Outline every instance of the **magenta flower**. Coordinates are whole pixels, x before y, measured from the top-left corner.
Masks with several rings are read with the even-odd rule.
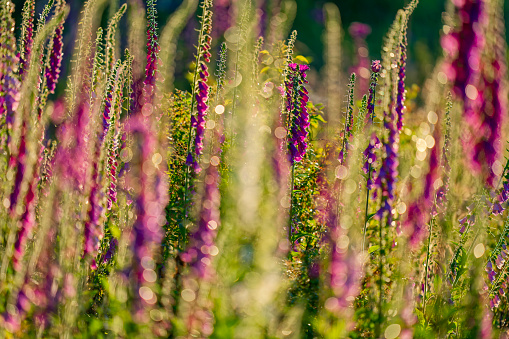
[[[309,66],[305,65],[299,65],[292,63],[288,65],[289,69],[289,75],[287,81],[285,81],[286,95],[286,106],[289,117],[289,126],[288,145],[291,164],[301,161],[305,155],[308,146],[306,140],[308,135],[309,119],[309,114],[306,106],[309,99],[307,90],[303,85],[307,83],[305,71],[309,70]]]
[[[49,67],[46,68],[46,72],[45,74],[47,87],[50,93],[54,93],[59,76],[63,54],[63,44],[62,39],[63,27],[63,23],[56,27],[52,42],[52,51],[50,55]]]
[[[453,94],[464,102],[464,117],[470,128],[470,134],[466,138],[464,148],[468,153],[472,169],[476,172],[482,174],[487,184],[493,187],[496,176],[492,168],[500,153],[500,142],[502,119],[507,113],[507,91],[503,82],[506,73],[505,52],[499,47],[501,38],[496,33],[491,46],[487,44],[485,36],[488,25],[487,21],[486,4],[484,0],[454,1],[455,7],[460,23],[456,29],[442,38],[442,44],[447,58],[444,67],[444,71],[453,86]],[[485,48],[494,49],[491,55],[486,56],[486,60],[482,60]]]
[[[194,134],[194,153],[189,148],[186,160],[186,166],[192,166],[197,174],[201,171],[198,161],[203,149],[203,142],[205,130],[205,118],[207,114],[208,106],[209,87],[207,83],[209,75],[206,63],[209,63],[211,55],[210,51],[212,39],[210,35],[212,28],[212,13],[208,8],[213,4],[206,1],[203,3],[202,26],[202,31],[200,37],[199,45],[197,48],[197,70],[193,91],[197,112],[191,112],[191,133],[190,138]]]
[[[207,114],[208,106],[207,104],[209,92],[209,87],[206,82],[209,75],[207,65],[201,62],[200,67],[198,83],[198,90],[195,96],[197,113],[191,117],[191,124],[195,131],[194,147],[195,146],[194,156],[192,156],[192,162],[187,164],[192,165],[197,173],[201,171],[198,162],[198,157],[202,154],[205,129],[205,118]]]

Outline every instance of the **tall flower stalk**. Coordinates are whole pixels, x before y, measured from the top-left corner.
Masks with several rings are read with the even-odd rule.
[[[196,173],[200,171],[199,158],[203,145],[203,138],[206,110],[207,112],[208,89],[207,80],[209,75],[207,66],[205,62],[210,62],[210,51],[211,38],[210,34],[212,27],[212,12],[210,9],[212,6],[212,0],[203,0],[201,6],[202,10],[201,23],[198,40],[198,44],[195,58],[195,71],[193,77],[193,88],[191,102],[191,118],[188,130],[187,152],[184,188],[184,224],[187,220],[188,214],[188,198],[190,186],[191,166]],[[195,146],[194,155],[191,150],[193,137],[194,136]],[[185,225],[180,228],[184,229]],[[195,114],[195,107],[197,111]]]
[[[35,0],[30,0],[25,2],[23,9],[22,34],[19,48],[18,57],[20,62],[18,71],[21,78],[23,78],[23,74],[26,72],[30,58],[34,34],[34,27],[35,5]]]
[[[307,141],[309,122],[309,114],[306,106],[309,99],[307,90],[304,86],[307,82],[305,73],[310,67],[306,65],[299,65],[295,63],[288,64],[288,73],[285,85],[286,110],[289,114],[288,119],[289,124],[288,128],[287,145],[289,152],[289,158],[292,168],[291,176],[290,213],[288,234],[290,243],[292,238],[293,218],[293,198],[295,169],[295,163],[301,161],[305,155],[308,146]]]
[[[373,60],[371,67],[372,74],[371,72],[371,80],[369,90],[369,94],[367,104],[367,115],[369,118],[369,122],[373,122],[376,115],[375,113],[376,99],[376,89],[378,81],[378,77],[380,72],[382,68],[380,60]]]
[[[348,87],[348,92],[347,105],[345,117],[345,121],[343,134],[343,138],[341,150],[338,157],[339,162],[342,166],[345,162],[345,160],[348,156],[349,140],[352,137],[354,124],[353,110],[354,108],[354,90],[355,86],[356,74],[352,72],[350,79]]]

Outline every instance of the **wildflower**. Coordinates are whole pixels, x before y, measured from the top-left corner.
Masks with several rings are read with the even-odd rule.
[[[483,0],[467,0],[460,2],[455,2],[456,9],[460,22],[460,26],[442,38],[442,45],[447,57],[444,70],[448,78],[453,84],[453,94],[464,102],[464,117],[470,128],[470,134],[465,141],[471,167],[477,172],[482,174],[488,185],[494,186],[496,176],[492,168],[500,153],[499,141],[501,134],[502,119],[507,113],[507,92],[504,80],[506,72],[505,57],[505,49],[499,46],[506,46],[499,31],[489,31],[487,10],[488,4]],[[490,40],[486,40],[485,36],[489,35],[495,37]],[[493,52],[483,56],[485,49]]]
[[[390,110],[391,114],[385,113],[384,126],[388,132],[387,139],[383,144],[383,149],[386,156],[382,158],[380,171],[374,184],[382,190],[382,202],[377,214],[378,219],[382,219],[385,213],[387,213],[387,225],[392,224],[392,204],[394,199],[395,185],[398,173],[397,169],[399,164],[398,159],[399,138],[397,130],[394,125],[394,114],[393,110]]]
[[[285,81],[286,95],[286,108],[289,115],[289,125],[288,146],[290,153],[290,162],[293,163],[301,161],[305,154],[307,149],[306,139],[308,134],[309,120],[309,114],[306,106],[309,99],[307,90],[303,85],[307,83],[305,71],[309,70],[309,66],[305,65],[299,65],[292,63],[288,65],[289,69],[289,76],[287,81]]]
[[[372,62],[371,71],[372,69],[371,80],[369,89],[369,93],[367,107],[368,111],[369,121],[373,121],[375,116],[375,111],[376,99],[375,101],[376,93],[376,88],[378,80],[378,76],[380,72],[382,67],[380,62],[379,60],[375,60]]]
[[[345,125],[343,139],[343,145],[338,158],[340,164],[343,164],[348,152],[349,143],[349,139],[353,134],[353,130],[354,120],[353,116],[354,98],[354,88],[356,76],[353,72],[350,79],[348,94],[348,103],[345,120]]]
[[[49,67],[46,67],[45,75],[46,79],[46,84],[48,89],[50,93],[54,93],[59,76],[60,72],[61,65],[63,53],[63,44],[62,40],[63,26],[62,22],[56,29],[52,39],[51,46],[52,47],[49,62]]]
[[[22,37],[21,40],[20,51],[17,56],[19,60],[19,74],[22,79],[28,67],[28,63],[30,59],[31,51],[33,42],[34,30],[35,0],[30,0],[25,2],[23,9]]]
[[[377,160],[376,149],[381,149],[382,144],[374,132],[371,137],[370,141],[368,145],[363,153],[365,160],[364,164],[362,169],[364,173],[368,175],[367,186],[368,190],[374,189],[374,181],[376,177],[376,167],[375,163]]]
[[[406,59],[407,58],[406,51],[407,42],[406,39],[406,29],[403,35],[402,40],[400,43],[400,58],[398,62],[398,81],[396,103],[396,111],[397,115],[396,126],[398,131],[401,131],[403,126],[403,114],[405,107],[405,93]]]
[[[14,35],[14,21],[11,14],[15,11],[13,3],[9,1],[1,4],[0,14],[2,17],[0,21],[0,27],[2,30],[2,34],[0,34],[0,50],[2,50],[2,55],[0,55],[0,118],[4,118],[8,127],[11,128],[14,120],[14,113],[17,109],[20,98],[20,94],[19,90],[21,85],[16,74],[19,61],[15,51],[16,47],[16,41]]]
[[[200,79],[198,81],[198,91],[195,98],[196,102],[197,113],[191,117],[191,123],[195,130],[195,157],[198,158],[202,154],[203,146],[203,142],[205,127],[205,118],[207,114],[208,106],[207,104],[209,91],[209,87],[206,82],[209,75],[207,66],[202,62],[200,66],[201,68],[199,75]],[[194,162],[195,170],[199,173],[200,169],[196,162]]]
[[[114,202],[117,203],[117,193],[116,189],[117,175],[117,165],[118,147],[119,141],[117,135],[113,139],[111,147],[109,149],[107,162],[108,166],[107,170],[109,179],[109,186],[107,194],[108,202],[107,207],[109,211],[112,207]]]
[[[210,62],[211,55],[210,51],[212,39],[210,35],[212,27],[212,12],[208,8],[212,5],[206,0],[203,3],[202,29],[200,33],[200,42],[197,48],[197,56],[196,54],[197,67],[195,75],[195,82],[193,90],[194,98],[196,105],[197,113],[192,112],[191,121],[191,128],[194,132],[194,155],[189,148],[186,160],[187,166],[193,166],[196,173],[201,171],[198,161],[203,149],[203,141],[205,129],[205,118],[207,113],[208,107],[207,103],[209,94],[209,86],[206,84],[209,76],[208,68],[205,62]]]

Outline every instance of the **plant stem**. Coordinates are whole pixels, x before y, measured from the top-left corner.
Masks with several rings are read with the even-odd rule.
[[[367,226],[368,220],[369,197],[370,190],[369,187],[367,187],[366,196],[365,215],[365,220],[363,233],[362,252],[364,252],[366,239]],[[371,173],[372,169],[371,167],[371,163],[369,163],[368,172],[368,183],[371,178]]]
[[[383,289],[383,257],[382,259],[383,251],[382,245],[383,239],[382,241],[383,229],[383,222],[384,221],[380,220],[379,235],[379,245],[380,247],[379,252],[380,250],[379,265],[380,276],[379,285],[379,295],[378,308],[379,314],[376,325],[375,330],[375,337],[379,339],[381,332],[381,328],[383,313],[382,309]]]
[[[426,308],[425,310],[425,308],[427,299],[426,298],[427,294],[428,278],[428,270],[430,255],[430,248],[432,233],[434,218],[432,218],[429,225],[429,232],[427,249],[427,253],[425,269],[425,282],[424,287],[423,308],[423,315],[425,315]]]
[[[288,234],[288,239],[290,243],[290,247],[291,246],[292,240],[292,234],[293,214],[293,201],[294,193],[293,195],[294,188],[294,184],[295,166],[295,162],[292,162],[291,182],[290,191],[291,189],[290,200],[290,213],[289,217]]]

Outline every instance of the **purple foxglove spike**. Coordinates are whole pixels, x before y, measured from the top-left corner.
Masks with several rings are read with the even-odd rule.
[[[24,75],[27,70],[32,48],[34,31],[35,1],[27,1],[24,6],[31,6],[27,10],[26,15],[28,16],[23,15],[24,19],[23,25],[22,48],[21,55],[18,55],[20,63],[19,66],[19,74],[21,79],[23,79]]]
[[[46,79],[46,84],[49,92],[54,93],[56,86],[60,73],[61,64],[63,55],[63,41],[62,43],[63,35],[63,23],[56,28],[53,38],[52,43],[52,49],[50,57],[49,67],[47,67],[45,75]]]
[[[285,83],[286,89],[286,95],[287,109],[289,116],[289,131],[288,144],[290,160],[292,164],[302,160],[307,150],[307,143],[304,141],[307,139],[308,133],[307,129],[309,126],[309,114],[307,110],[306,105],[309,99],[307,89],[302,85],[307,82],[305,79],[305,73],[310,67],[306,65],[299,65],[292,63],[288,65],[290,72],[289,77],[289,81]],[[295,88],[294,84],[297,84],[297,88]]]
[[[381,161],[381,165],[375,184],[381,189],[382,195],[382,203],[380,208],[377,213],[377,216],[380,220],[384,215],[387,215],[387,225],[392,225],[392,205],[394,197],[395,184],[398,174],[398,153],[399,136],[394,124],[394,110],[390,109],[389,113],[386,112],[384,125],[388,133],[387,139],[383,144],[383,149],[385,153],[385,157]]]

